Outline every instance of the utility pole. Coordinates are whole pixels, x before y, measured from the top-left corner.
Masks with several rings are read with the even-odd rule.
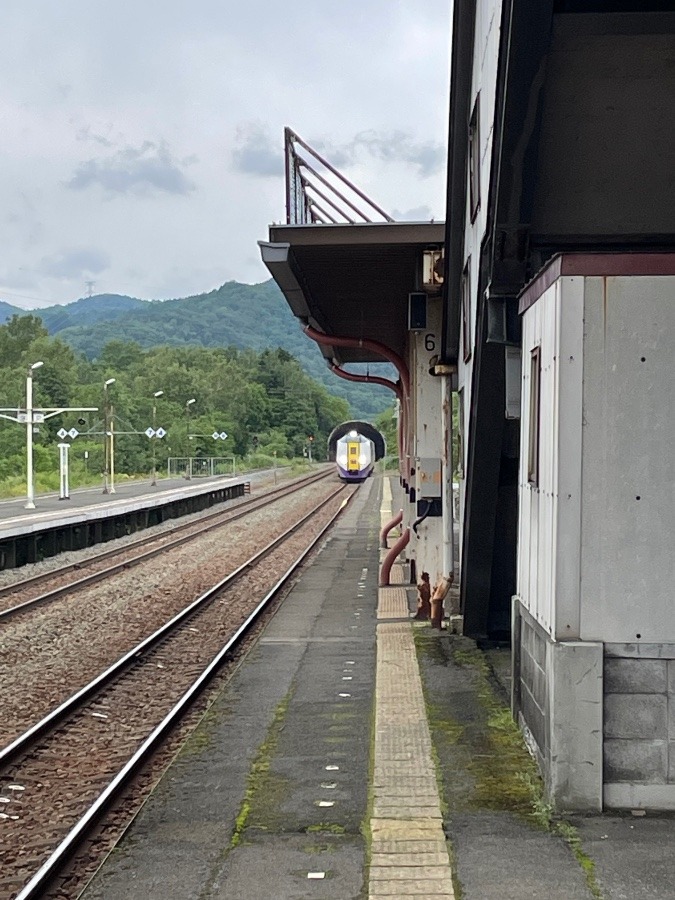
[[[114,484],[114,461],[113,459],[114,447],[112,435],[112,424],[111,406],[109,402],[108,391],[109,386],[115,383],[116,378],[109,378],[104,383],[104,425],[103,438],[104,460],[104,482],[102,494],[115,493]]]
[[[153,393],[152,420],[152,439],[152,475],[151,486],[156,486],[157,481],[156,462],[156,443],[157,437],[156,433],[157,429],[156,424],[157,400],[160,397],[164,394],[163,390],[160,390]]]
[[[33,372],[44,365],[43,361],[38,361],[28,367],[26,375],[26,405],[25,412],[21,411],[16,407],[0,408],[0,418],[26,425],[26,472],[27,492],[25,508],[30,510],[35,509],[35,499],[33,461],[33,431],[34,425],[43,423],[47,419],[65,412],[74,412],[97,411],[97,408],[87,407],[70,407],[34,408],[33,403]]]
[[[192,474],[192,462],[190,456],[190,418],[191,406],[196,403],[196,398],[191,398],[186,403],[185,409],[186,417],[186,461],[185,476],[186,480],[191,480]]]
[[[27,501],[25,505],[25,509],[35,509],[34,496],[33,461],[33,421],[34,417],[33,406],[33,371],[42,366],[44,362],[38,361],[28,367],[26,381],[26,425],[27,445],[26,443],[27,455]]]

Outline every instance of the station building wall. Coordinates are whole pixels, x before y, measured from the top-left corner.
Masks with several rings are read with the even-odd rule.
[[[487,201],[490,182],[502,6],[502,0],[478,0],[476,10],[471,105],[472,114],[476,113],[479,164],[478,169],[478,203],[473,205],[470,188],[471,172],[467,171],[467,198],[465,220],[464,261],[465,271],[462,302],[462,318],[460,334],[460,351],[458,365],[458,390],[460,398],[460,442],[462,453],[459,488],[460,532],[464,516],[464,473],[467,460],[473,362],[476,340],[481,245],[485,236],[487,221]]]
[[[556,278],[523,312],[521,454],[519,485],[518,586],[513,608],[514,708],[535,749],[554,800],[561,808],[648,807],[675,809],[675,618],[672,614],[674,565],[671,546],[675,514],[675,428],[672,351],[675,332],[675,258],[634,254],[615,257],[629,272],[640,255],[649,274],[572,275]]]

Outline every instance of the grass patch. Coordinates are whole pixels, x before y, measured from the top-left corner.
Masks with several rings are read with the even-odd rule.
[[[461,710],[455,705],[456,714],[465,716],[466,721],[458,721],[450,717],[447,709],[431,701],[423,667],[421,668],[424,693],[434,744],[441,758],[452,760],[456,768],[452,780],[456,781],[463,767],[468,776],[456,803],[450,802],[451,811],[470,810],[487,810],[514,813],[531,825],[563,839],[569,847],[582,871],[591,894],[597,900],[602,900],[603,896],[596,877],[594,861],[583,851],[578,830],[570,823],[558,817],[545,792],[544,784],[535,761],[527,750],[523,737],[508,708],[499,697],[493,685],[489,666],[481,651],[462,640],[446,639],[425,629],[414,632],[419,656],[424,655],[431,663],[465,670],[470,685],[466,693],[471,696],[469,708]],[[455,878],[456,867],[453,862],[453,882],[458,900],[462,897],[461,886]],[[443,784],[443,796],[448,792]]]
[[[328,834],[341,835],[346,833],[346,828],[341,825],[333,823],[319,823],[309,826],[305,829],[305,833],[310,834],[322,834],[320,833]]]
[[[216,718],[216,713],[212,706],[205,712],[200,721],[198,726],[188,739],[182,746],[177,754],[177,758],[191,757],[197,755],[212,746],[213,740],[211,730],[211,726]],[[218,710],[218,715],[222,715],[222,710]]]
[[[582,847],[580,838],[577,829],[572,825],[565,821],[556,821],[552,825],[554,831],[566,841],[570,849],[581,868],[585,878],[588,887],[593,897],[597,900],[603,900],[603,895],[597,880],[594,861],[586,854]]]
[[[293,686],[278,705],[265,742],[259,748],[248,775],[245,795],[238,815],[230,844],[231,849],[239,845],[246,829],[252,827],[264,830],[269,826],[262,819],[280,816],[280,795],[284,793],[285,780],[271,773],[271,762],[277,748],[284,721],[295,687]]]
[[[465,729],[465,734],[472,745],[471,759],[468,768],[475,781],[474,804],[479,808],[516,813],[537,827],[548,827],[550,815],[544,793],[544,785],[535,762],[527,750],[520,731],[513,719],[510,711],[498,697],[490,681],[490,670],[483,655],[477,648],[452,644],[450,649],[451,659],[455,665],[472,670],[475,693],[482,711],[477,727]]]
[[[306,845],[302,848],[303,852],[312,855],[316,855],[324,853],[331,853],[335,852],[335,848],[330,843],[325,843],[321,844],[312,844]]]

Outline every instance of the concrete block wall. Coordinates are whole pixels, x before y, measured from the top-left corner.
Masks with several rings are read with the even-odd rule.
[[[604,674],[604,784],[605,805],[609,807],[649,807],[675,809],[675,645],[618,645],[606,644],[605,649]]]
[[[551,798],[559,809],[595,811],[606,809],[648,808],[675,811],[675,644],[606,644],[578,641],[554,642],[515,598],[513,610],[513,710],[536,755]]]
[[[570,641],[566,642],[554,641],[527,611],[517,597],[513,600],[513,675],[512,708],[536,755],[551,799],[558,810],[600,812],[603,802],[603,645],[598,642]]]
[[[546,676],[546,646],[547,636],[541,628],[528,614],[524,614],[517,600],[514,605],[514,613],[512,629],[513,664],[513,690],[512,705],[514,712],[531,734],[539,763],[542,769],[547,758],[549,748],[547,711],[549,706]]]

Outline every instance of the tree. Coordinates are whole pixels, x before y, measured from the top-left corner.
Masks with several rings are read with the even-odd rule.
[[[30,346],[41,338],[48,338],[48,332],[42,323],[41,319],[33,315],[14,315],[4,326],[0,327],[0,360],[3,368],[17,367],[23,364],[30,364],[37,360],[28,360],[24,358]]]

